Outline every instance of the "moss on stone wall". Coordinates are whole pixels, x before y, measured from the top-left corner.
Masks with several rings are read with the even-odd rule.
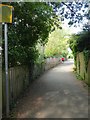
[[[81,52],[77,54],[77,60],[76,58],[77,64],[77,72],[85,82],[89,85],[90,85],[90,58],[88,57],[89,58],[85,58],[85,54],[84,56],[83,52]],[[85,60],[86,60],[86,61],[85,62]]]
[[[84,50],[83,52],[84,56],[85,66],[86,71],[87,71],[89,59],[90,59],[90,50]]]

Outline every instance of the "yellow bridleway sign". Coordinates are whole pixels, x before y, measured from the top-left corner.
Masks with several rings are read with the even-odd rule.
[[[12,23],[12,16],[13,6],[6,5],[4,4],[0,4],[0,23]]]

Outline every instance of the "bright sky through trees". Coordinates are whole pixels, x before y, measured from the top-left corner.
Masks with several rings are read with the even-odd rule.
[[[71,33],[77,33],[83,30],[83,25],[88,24],[88,20],[87,15],[89,10],[89,6],[88,5],[90,4],[82,1],[77,1],[79,2],[72,1],[74,2],[67,2],[65,3],[61,2],[60,5],[57,5],[61,7],[56,8],[56,13],[59,17],[60,20],[62,20],[62,27],[67,28],[69,28],[70,24],[68,26],[68,24],[70,21],[72,25],[71,25],[70,29]],[[79,21],[77,19],[78,17]],[[71,17],[70,15],[71,13]],[[73,25],[72,23],[73,21]]]

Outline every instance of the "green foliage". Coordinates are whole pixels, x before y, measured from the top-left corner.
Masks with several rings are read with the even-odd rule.
[[[73,58],[73,54],[71,53],[69,53],[67,57],[69,58]]]
[[[81,32],[82,33],[72,35],[69,41],[69,45],[73,52],[75,61],[76,63],[76,56],[78,52],[84,52],[85,60],[86,68],[87,70],[87,67],[88,61],[90,57],[90,31],[85,31]]]
[[[64,30],[61,30],[57,28],[55,28],[55,29],[49,36],[48,43],[46,44],[45,51],[45,55],[46,57],[57,56],[61,56],[61,55],[65,57],[67,56],[67,50],[68,46],[67,41],[68,39],[65,38],[65,35],[68,33]]]
[[[44,1],[43,3],[39,2],[17,2],[15,3],[10,3],[14,8],[14,16],[13,21],[14,21],[12,25],[9,24],[8,32],[9,50],[9,66],[13,66],[19,64],[28,64],[26,65],[33,64],[37,59],[39,54],[37,49],[36,46],[38,42],[45,44],[47,42],[48,36],[51,31],[55,21],[57,19],[55,14],[53,14],[53,12],[52,7],[47,4]],[[4,48],[4,45],[3,46]]]
[[[80,32],[82,33],[72,35],[69,41],[70,45],[70,49],[71,48],[73,52],[82,52],[84,50],[90,50],[90,31],[83,31],[85,32]]]
[[[85,61],[85,66],[87,72],[88,65],[88,62],[90,58],[90,50],[84,50],[83,52]]]
[[[81,37],[78,38],[77,45],[77,50],[81,52],[85,49],[86,50],[90,50],[90,31],[84,32],[86,31],[82,32],[79,36]]]

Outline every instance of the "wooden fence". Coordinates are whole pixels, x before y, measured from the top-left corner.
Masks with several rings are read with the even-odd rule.
[[[21,66],[17,66],[19,67],[10,68],[9,71],[9,97],[10,107],[11,109],[13,105],[16,101],[19,96],[22,92],[22,90],[23,92],[25,88],[26,89],[29,83],[29,73],[27,67],[23,66],[24,67]],[[3,112],[5,113],[6,104],[6,100],[5,87],[5,74],[4,71],[2,75],[3,81],[3,85],[2,83],[3,89],[2,88],[3,93],[3,97],[2,95],[3,99]]]
[[[31,83],[30,80],[31,82],[30,76],[31,76],[29,72],[29,69],[31,69],[26,67],[26,66],[19,66],[15,67],[9,68],[9,94],[10,108],[12,108],[15,103],[16,103],[17,99],[26,88],[27,90],[27,88],[30,84]],[[55,66],[60,63],[60,59],[58,58],[49,58],[45,60],[45,63],[41,64],[37,64],[34,66],[33,73],[31,78],[34,80],[35,79],[46,70],[47,70]],[[3,90],[3,113],[5,113],[6,107],[6,101],[5,86],[5,72],[3,72],[2,76],[3,80],[2,87],[3,87],[2,92]]]

